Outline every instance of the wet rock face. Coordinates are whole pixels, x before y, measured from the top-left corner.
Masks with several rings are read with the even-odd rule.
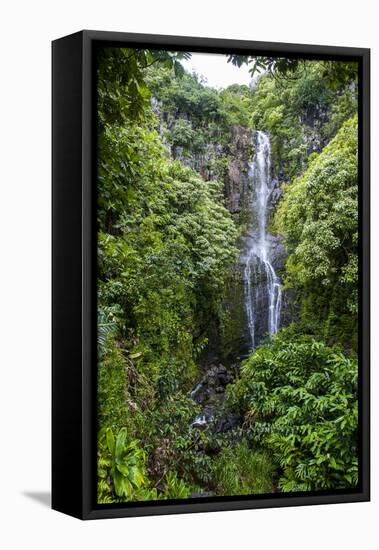
[[[327,121],[330,114],[328,109],[323,105],[310,105],[303,114],[301,118],[301,122],[303,126],[304,140],[307,147],[307,156],[314,152],[319,152],[324,148],[327,143],[327,139],[323,135],[322,128]]]
[[[245,167],[243,162],[236,160],[231,160],[228,167],[228,172],[225,183],[226,196],[227,200],[227,206],[231,213],[236,213],[241,211],[241,202],[246,184],[245,179],[246,175],[244,172]]]
[[[281,188],[279,186],[279,181],[273,190],[271,196],[271,204],[273,208],[277,207],[279,203],[283,196],[283,192]]]
[[[206,181],[217,179],[217,175],[211,167],[210,168],[212,159],[221,158],[224,154],[224,150],[222,145],[216,143],[209,143],[201,153],[196,153],[192,152],[189,156],[188,152],[183,147],[171,145],[170,149],[173,160],[178,160],[200,174],[202,178]]]
[[[224,303],[225,318],[221,340],[220,350],[224,358],[231,361],[235,361],[239,362],[246,357],[246,335],[245,333],[247,324],[245,306],[245,296],[243,270],[243,266],[237,263],[233,270],[232,276],[228,282],[226,289],[227,291]]]
[[[235,126],[232,131],[232,140],[229,149],[228,154],[230,158],[225,179],[225,191],[226,205],[231,213],[238,213],[245,207],[249,189],[249,162],[252,158],[251,137],[251,131],[239,126]]]
[[[206,146],[205,150],[200,153],[185,154],[183,148],[179,147],[171,147],[171,151],[173,158],[179,160],[199,173],[206,180],[218,179],[220,175],[210,168],[212,159],[227,159],[226,171],[224,177],[224,188],[225,204],[229,211],[233,214],[241,212],[246,205],[249,189],[249,162],[252,158],[251,135],[251,130],[240,126],[234,126],[231,131],[232,135],[230,143],[223,145],[216,143],[211,143]]]
[[[225,204],[231,213],[239,213],[243,208],[244,200],[248,192],[249,178],[248,180],[249,162],[252,158],[251,137],[251,130],[240,126],[231,127],[231,137],[221,143],[214,139],[197,149],[190,143],[171,142],[167,137],[167,130],[172,133],[179,122],[183,122],[192,128],[189,115],[185,113],[170,113],[164,111],[161,104],[156,98],[151,98],[152,111],[157,115],[158,124],[157,129],[161,135],[163,141],[169,150],[173,159],[180,161],[200,174],[204,180],[224,180],[224,188]],[[221,160],[223,167],[216,168],[215,164]]]
[[[228,142],[219,143],[214,140],[197,150],[189,144],[184,146],[177,143],[171,143],[167,138],[167,129],[171,133],[180,120],[190,123],[189,116],[184,113],[175,114],[162,111],[162,106],[156,98],[152,98],[151,103],[153,111],[157,116],[158,124],[157,129],[161,135],[163,141],[169,150],[173,159],[180,161],[200,174],[204,180],[223,180],[224,188],[225,206],[234,214],[241,212],[246,204],[249,188],[249,162],[252,158],[253,154],[251,143],[251,130],[240,126],[231,127],[231,137]],[[214,167],[220,160],[222,167]]]
[[[276,271],[280,272],[284,269],[286,257],[286,250],[283,243],[283,238],[279,236],[269,235],[268,237],[271,242],[271,262]]]
[[[220,365],[210,365],[205,375],[201,381],[192,392],[191,396],[199,405],[214,400],[220,400],[223,396],[226,385],[233,381],[235,377],[235,375],[223,365],[219,364]]]

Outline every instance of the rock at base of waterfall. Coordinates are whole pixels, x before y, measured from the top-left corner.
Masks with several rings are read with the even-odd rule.
[[[208,368],[203,378],[195,387],[190,394],[190,397],[197,403],[203,407],[199,414],[192,423],[191,427],[197,429],[205,429],[208,425],[216,423],[219,424],[219,419],[216,414],[222,407],[222,403],[225,397],[225,392],[226,386],[234,380],[239,369],[239,364],[230,365],[228,368],[222,364],[215,365],[211,364]]]
[[[203,403],[207,401],[217,394],[224,392],[226,385],[233,381],[235,377],[235,364],[228,369],[222,364],[217,365],[210,365],[207,369],[206,373],[202,379],[191,392],[190,397],[196,401],[199,404]]]

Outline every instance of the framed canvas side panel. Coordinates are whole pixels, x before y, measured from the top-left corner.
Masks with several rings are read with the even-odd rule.
[[[87,34],[84,30],[82,34],[83,44],[82,56],[83,60],[82,79],[83,102],[82,113],[82,241],[83,248],[82,257],[82,414],[82,436],[83,484],[82,517],[87,520],[96,499],[97,477],[97,409],[96,405],[97,381],[97,296],[96,285],[97,263],[97,230],[96,226],[97,212],[97,204],[96,183],[95,179],[97,159],[96,124],[96,90],[94,84],[96,80],[93,46]]]
[[[52,238],[53,242],[52,255],[52,422],[52,508],[82,518],[82,389],[82,216],[82,71],[83,67],[82,44],[82,32],[55,41],[52,45],[52,184]]]
[[[370,500],[370,402],[371,398],[370,393],[370,50],[364,50],[362,57],[360,78],[362,78],[360,105],[360,115],[361,119],[359,140],[360,146],[359,165],[360,187],[360,218],[361,260],[359,276],[360,282],[360,312],[359,316],[360,332],[360,346],[359,350],[360,370],[359,409],[361,428],[361,457],[362,490],[366,500]]]

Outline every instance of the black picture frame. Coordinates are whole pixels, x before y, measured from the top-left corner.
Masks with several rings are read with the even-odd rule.
[[[52,42],[52,173],[53,193],[52,200],[53,222],[52,276],[53,280],[52,309],[52,509],[83,519],[199,512],[366,501],[370,498],[370,255],[370,50],[358,48],[275,43],[220,39],[136,34],[85,30]],[[359,65],[359,170],[360,186],[359,233],[360,237],[359,340],[359,359],[360,481],[357,489],[350,490],[240,497],[204,498],[176,501],[141,502],[102,506],[96,505],[96,344],[96,230],[95,223],[96,195],[94,182],[96,157],[94,119],[94,49],[98,43],[134,47],[155,47],[196,52],[245,53],[314,58],[328,58],[357,61]]]

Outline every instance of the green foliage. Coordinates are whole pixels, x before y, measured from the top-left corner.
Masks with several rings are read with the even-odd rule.
[[[219,122],[221,119],[220,113],[221,101],[219,94],[214,90],[204,86],[200,79],[197,75],[189,75],[187,72],[180,80],[175,78],[171,71],[163,69],[160,67],[154,67],[149,71],[148,81],[150,88],[154,95],[162,104],[162,106],[167,114],[175,112],[177,116],[185,115],[197,126],[202,123]]]
[[[122,428],[115,437],[113,431],[109,428],[104,428],[99,432],[98,443],[98,470],[99,486],[98,503],[105,503],[132,500],[147,500],[156,498],[156,491],[152,488],[144,488],[144,486],[149,484],[146,473],[146,454],[141,448],[138,440],[131,440],[126,429]]]
[[[98,388],[98,415],[100,426],[107,426],[117,430],[124,425],[129,413],[129,408],[127,399],[128,381],[127,373],[130,366],[127,364],[126,359],[119,345],[112,339],[108,339],[106,347],[99,346],[100,353],[98,367],[98,378],[97,382]]]
[[[286,79],[274,77],[270,73],[264,74],[257,80],[251,102],[251,119],[253,127],[264,130],[270,133],[277,173],[281,169],[283,179],[289,180],[302,173],[306,168],[311,154],[322,149],[336,133],[342,123],[355,114],[357,109],[357,90],[355,84],[349,82],[336,93],[332,90],[324,73],[324,66],[322,62],[305,62],[291,72],[291,78]]]
[[[114,123],[121,124],[130,120],[143,120],[150,114],[148,109],[151,96],[151,92],[145,81],[147,68],[157,63],[174,71],[177,76],[182,76],[184,71],[179,59],[190,59],[190,54],[186,52],[174,52],[155,50],[146,50],[130,48],[118,48],[106,47],[97,49],[97,78],[98,110],[99,122],[101,126]]]
[[[101,271],[100,300],[116,300],[128,315],[126,321],[140,343],[138,350],[143,352],[143,361],[152,361],[152,347],[161,361],[167,353],[167,360],[181,369],[191,361],[193,340],[191,336],[197,304],[207,295],[210,315],[214,313],[227,267],[234,260],[236,251],[233,247],[236,233],[232,222],[226,210],[213,199],[213,191],[189,169],[173,163],[162,163],[159,172],[159,157],[155,165],[152,181],[141,176],[138,188],[120,168],[120,187],[128,192],[130,197],[113,226],[119,234],[99,232],[99,263]],[[204,327],[198,326],[199,336]],[[117,144],[122,139],[117,133]],[[165,391],[171,390],[170,382]],[[156,372],[157,376],[162,376],[163,372]],[[141,153],[139,162],[143,161]],[[108,189],[105,183],[104,192]]]
[[[246,63],[250,68],[249,70],[253,78],[256,73],[261,73],[267,71],[277,78],[290,79],[296,77],[297,72],[306,70],[310,63],[309,61],[299,58],[291,58],[264,56],[245,56],[234,54],[229,56],[228,61],[239,67]],[[332,90],[335,91],[351,83],[357,81],[357,62],[342,62],[326,60],[319,62],[319,71],[321,76]]]
[[[99,305],[106,307],[117,305],[122,309],[123,334],[131,341],[126,343],[127,350],[141,353],[139,364],[162,397],[169,394],[180,383],[190,379],[194,372],[194,359],[199,341],[203,339],[209,316],[217,314],[217,305],[222,297],[223,281],[229,265],[233,262],[237,252],[233,245],[236,238],[234,225],[227,211],[217,200],[217,183],[207,184],[188,168],[167,160],[157,135],[147,128],[124,125],[122,129],[117,127],[108,128],[102,133],[99,175],[102,190],[99,194]],[[204,310],[197,326],[194,317],[205,297],[208,310]]]
[[[219,91],[206,86],[200,76],[186,74],[179,60],[191,54],[164,51],[105,48],[98,52],[98,379],[98,503],[107,503],[140,500],[181,499],[206,491],[227,495],[351,487],[357,483],[357,366],[351,348],[356,349],[357,269],[357,119],[356,65],[240,56],[230,60],[236,64],[256,62],[255,69],[269,69],[251,87],[235,85]],[[224,205],[231,161],[246,165],[253,153],[249,138],[251,128],[269,132],[273,150],[275,175],[285,182],[283,198],[271,226],[283,236],[289,255],[282,277],[299,305],[297,323],[252,353],[241,369],[241,378],[227,389],[227,400],[216,415],[232,411],[243,417],[243,424],[227,433],[219,433],[209,424],[201,431],[190,426],[202,408],[188,396],[201,377],[207,353],[233,354],[244,325],[243,311],[236,312],[243,300],[237,289],[238,239],[249,214],[245,209],[233,218]]]
[[[180,79],[174,78],[173,72],[156,65],[149,70],[147,80],[157,103],[157,111],[162,133],[171,150],[172,156],[177,159],[184,160],[201,173],[205,179],[220,179],[225,177],[232,138],[233,128],[237,126],[250,127],[250,112],[252,92],[248,86],[233,85],[223,90],[218,90],[206,87],[199,76],[186,74]]]
[[[166,475],[165,482],[165,489],[162,498],[167,499],[182,499],[189,498],[191,494],[192,490],[182,479],[179,479],[176,472],[170,472]]]
[[[353,118],[344,124],[335,137],[321,153],[312,160],[308,169],[303,175],[285,188],[284,199],[280,205],[276,217],[276,227],[285,237],[289,254],[287,262],[287,286],[293,286],[299,290],[304,319],[315,317],[324,323],[325,335],[340,341],[351,341],[351,333],[357,316],[358,244],[357,129],[357,119]]]
[[[100,356],[107,348],[110,337],[116,333],[117,327],[117,322],[114,314],[114,310],[119,308],[110,308],[104,309],[98,309],[98,318],[97,322],[98,334],[98,340],[99,350]]]
[[[252,451],[243,440],[242,442],[234,446],[226,446],[215,461],[214,468],[214,479],[217,495],[242,495],[271,493],[273,490],[273,482],[274,466],[268,453],[264,451]]]
[[[197,134],[194,130],[191,122],[185,119],[179,118],[175,123],[171,131],[167,136],[169,141],[173,146],[178,147],[178,146],[186,149],[190,149],[192,147],[193,143],[196,138]]]
[[[279,485],[283,491],[301,491],[352,487],[356,485],[358,473],[357,454],[357,423],[358,419],[357,402],[357,382],[358,370],[356,361],[343,355],[338,348],[331,348],[306,336],[294,338],[293,332],[284,330],[272,342],[257,349],[244,364],[241,371],[241,378],[231,390],[229,398],[245,416],[245,432],[253,444],[260,445],[269,452],[280,467]]]
[[[228,86],[226,89],[219,92],[222,102],[222,106],[221,110],[224,115],[225,123],[226,127],[240,126],[249,128],[251,123],[250,115],[252,100],[252,93],[249,87],[245,85],[235,85]]]
[[[154,488],[156,498],[186,498],[192,486],[193,464],[202,460],[193,450],[193,442],[189,433],[191,421],[199,412],[197,405],[187,397],[198,373],[196,362],[206,343],[210,323],[221,315],[225,279],[239,252],[235,246],[237,231],[230,215],[222,203],[221,185],[216,181],[206,182],[191,169],[171,160],[154,126],[155,120],[148,100],[141,107],[141,116],[130,116],[126,102],[129,93],[119,81],[120,73],[104,72],[108,87],[116,86],[122,96],[115,98],[115,104],[126,116],[112,117],[104,105],[100,90],[99,101],[100,124],[99,128],[98,205],[98,331],[99,353],[98,380],[98,413],[100,427],[122,435],[126,456],[138,454],[144,478],[148,476],[157,486],[151,488],[149,480],[137,487],[130,478],[120,471],[112,454],[108,458],[107,478],[100,477],[101,498],[138,499]],[[213,93],[203,94],[199,93],[197,99],[187,98],[187,107],[195,109],[200,105],[204,116],[212,118],[218,103]],[[182,119],[172,136],[178,144],[193,137],[185,133],[192,127]],[[140,433],[144,433],[143,443],[134,443]],[[98,463],[105,460],[104,447]],[[111,56],[109,63],[119,62]]]

